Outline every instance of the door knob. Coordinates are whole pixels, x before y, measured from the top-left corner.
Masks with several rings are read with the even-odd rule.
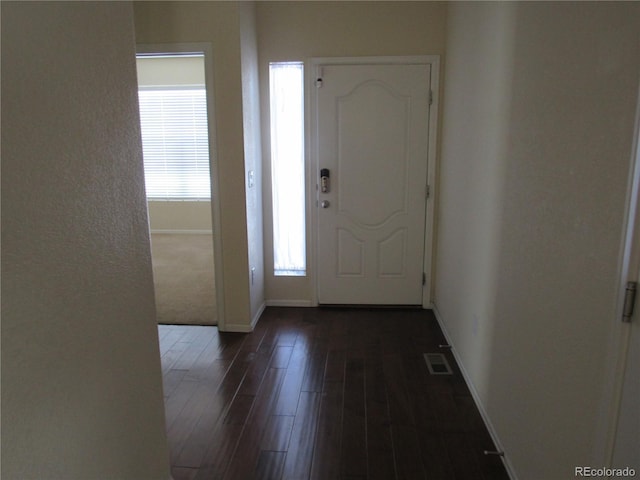
[[[330,206],[330,202],[328,200],[324,200],[320,202],[321,209],[322,208],[328,208]]]

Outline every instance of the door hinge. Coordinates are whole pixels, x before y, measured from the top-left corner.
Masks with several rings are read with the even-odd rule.
[[[424,271],[422,274],[422,284],[423,286],[426,285],[426,274]]]
[[[426,198],[429,199],[430,197],[430,185],[427,185],[426,188]]]
[[[623,306],[622,319],[623,322],[627,323],[631,322],[631,318],[633,314],[637,289],[637,282],[631,281],[627,283],[625,291],[624,302]]]
[[[429,105],[432,105],[433,103],[433,91],[431,90],[429,90]]]

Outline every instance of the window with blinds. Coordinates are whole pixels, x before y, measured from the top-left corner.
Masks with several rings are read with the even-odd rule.
[[[172,88],[139,88],[139,97],[145,178],[148,199],[186,200],[210,199],[209,155],[206,98],[206,91],[204,87],[174,87]]]
[[[205,58],[202,52],[157,54],[142,53],[136,56],[140,113],[146,189],[148,200],[209,200],[211,196],[207,101],[205,82]]]

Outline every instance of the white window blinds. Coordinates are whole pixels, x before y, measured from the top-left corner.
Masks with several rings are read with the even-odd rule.
[[[210,180],[206,96],[205,87],[170,87],[168,88],[140,88],[139,95],[144,165],[147,197],[151,199],[186,200],[210,199]]]

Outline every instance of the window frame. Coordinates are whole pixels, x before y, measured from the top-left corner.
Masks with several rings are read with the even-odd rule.
[[[201,60],[202,78],[196,69],[195,78],[189,78],[189,83],[172,84],[176,79],[159,78],[158,84],[138,84],[138,94],[147,201],[210,201],[212,192],[211,183],[211,142],[210,138],[207,91],[205,75],[206,59],[204,53],[176,53],[160,55],[137,54],[137,60],[171,58],[197,58]],[[146,67],[142,72],[149,72],[148,68],[153,72],[155,67]],[[142,77],[149,78],[149,73]]]
[[[306,177],[305,98],[305,66],[303,61],[290,61],[286,62],[269,62],[269,113],[271,170],[273,257],[273,276],[278,277],[306,277],[308,273],[307,250],[307,224],[308,218],[306,205],[307,193]],[[273,84],[277,75],[274,71],[279,67],[295,67],[298,77],[295,82],[299,88],[299,96],[292,102],[300,110],[282,115],[276,113],[277,106],[285,108],[284,99],[274,97],[278,86]],[[281,146],[291,142],[284,140],[286,130],[286,138],[291,139],[291,128],[286,128],[279,132],[277,123],[289,114],[297,117],[295,127],[298,131],[297,137],[300,141],[290,150],[295,150],[295,165],[290,165],[294,151],[285,152],[286,148]],[[291,225],[281,224],[280,220],[290,219],[297,216],[296,229],[294,234]],[[277,192],[279,183],[290,186],[282,189]],[[293,241],[297,243],[292,248],[284,247]],[[290,160],[279,158],[279,152],[288,157]],[[295,185],[295,195],[291,194],[291,185]],[[295,171],[295,177],[291,171],[291,166]],[[290,92],[294,86],[290,85],[291,89],[285,91]],[[288,163],[288,168],[284,168]]]

